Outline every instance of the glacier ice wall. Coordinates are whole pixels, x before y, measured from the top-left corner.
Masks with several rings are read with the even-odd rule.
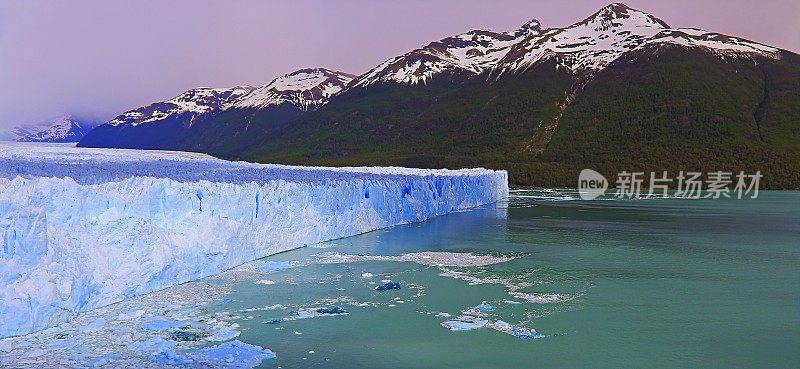
[[[0,337],[25,334],[69,320],[78,313],[174,285],[212,275],[251,260],[306,245],[362,233],[381,228],[423,220],[457,210],[491,203],[508,195],[507,172],[480,169],[460,170],[420,170],[401,168],[314,168],[229,162],[198,154],[106,149],[78,149],[62,145],[0,144],[0,322]]]

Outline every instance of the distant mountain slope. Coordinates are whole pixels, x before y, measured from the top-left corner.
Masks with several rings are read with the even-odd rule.
[[[187,125],[191,125],[192,121],[198,117],[224,109],[230,103],[251,92],[254,88],[247,86],[239,86],[231,88],[210,88],[202,87],[189,90],[169,100],[154,103],[147,106],[126,112],[110,121],[109,125],[117,127],[124,126],[135,127],[144,124],[156,124],[171,120],[185,121]]]
[[[48,142],[59,143],[78,142],[97,124],[90,122],[77,119],[69,115],[64,115],[34,124],[18,126],[2,135],[2,140],[25,142]]]
[[[451,67],[432,74],[430,68],[417,68],[414,75],[383,73],[405,79],[373,78],[369,84],[355,83],[320,110],[309,114],[243,156],[248,160],[296,164],[353,165],[400,165],[434,167],[484,166],[509,170],[512,184],[574,187],[581,168],[596,168],[613,179],[620,170],[664,171],[695,170],[763,171],[766,176],[761,184],[775,188],[800,188],[800,100],[800,62],[797,54],[742,39],[693,29],[671,29],[663,20],[620,4],[612,4],[570,27],[533,31],[504,52],[502,58],[473,72]],[[391,60],[390,64],[415,65],[411,53]],[[355,81],[365,80],[374,70]]]
[[[180,142],[164,142],[152,147],[104,134],[101,141],[92,136],[106,126],[94,130],[80,145],[178,149],[204,152],[223,157],[265,162],[319,165],[400,165],[422,167],[484,166],[509,170],[511,182],[518,185],[574,186],[580,169],[592,167],[612,178],[621,170],[667,171],[692,170],[761,170],[765,176],[763,184],[772,188],[800,188],[800,94],[800,55],[740,38],[689,28],[675,29],[653,15],[614,2],[581,21],[563,28],[543,28],[535,19],[512,32],[473,31],[434,42],[385,61],[359,77],[297,71],[284,81],[261,87],[193,123],[191,128],[180,133]],[[285,94],[282,86],[304,85],[305,81],[333,83],[312,93]]]
[[[434,77],[443,73],[470,76],[477,75],[495,66],[509,51],[516,44],[531,36],[539,34],[541,30],[539,21],[532,20],[515,31],[499,33],[479,30],[475,30],[459,35],[432,42],[426,46],[409,52],[403,55],[387,60],[358,78],[352,84],[352,88],[365,87],[377,83],[392,82],[412,84],[420,83],[424,84]]]
[[[87,147],[114,147],[148,149],[188,150],[225,154],[225,150],[215,152],[215,147],[221,142],[234,147],[257,144],[257,140],[263,133],[262,126],[278,125],[296,118],[306,111],[315,109],[325,104],[330,97],[341,90],[354,77],[349,74],[318,68],[299,70],[277,78],[266,85],[259,87],[240,86],[232,88],[198,88],[187,91],[172,99],[129,111],[92,131],[79,145]],[[207,124],[212,117],[221,121],[216,124]]]

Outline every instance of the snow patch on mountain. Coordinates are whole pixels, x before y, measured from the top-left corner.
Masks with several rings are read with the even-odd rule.
[[[728,55],[737,54],[758,54],[775,58],[779,56],[780,50],[770,46],[747,40],[707,31],[691,28],[677,28],[663,31],[649,39],[647,43],[671,43],[688,47],[694,47],[703,48],[715,53]]]
[[[325,104],[330,97],[338,93],[355,77],[346,73],[328,70],[323,68],[315,69],[303,69],[277,78],[268,84],[260,87],[240,86],[229,88],[210,88],[202,87],[189,90],[169,100],[155,103],[124,113],[107,123],[112,126],[130,125],[135,126],[142,124],[159,122],[174,118],[192,124],[197,117],[230,109],[262,109],[269,106],[277,106],[288,102],[302,111],[312,110]]]
[[[138,109],[129,111],[122,114],[109,122],[111,126],[128,125],[136,126],[140,124],[162,121],[171,117],[184,116],[189,120],[194,117],[208,113],[222,110],[231,102],[251,92],[253,88],[249,86],[238,86],[231,88],[212,88],[202,87],[189,90],[169,100],[154,103]]]
[[[564,67],[577,74],[601,70],[627,52],[652,44],[669,43],[690,47],[701,47],[711,52],[723,54],[735,53],[760,54],[775,58],[780,50],[753,42],[695,29],[672,29],[663,21],[647,13],[630,8],[620,3],[614,3],[603,8],[585,20],[565,28],[557,28],[549,29],[516,45],[506,58],[497,65],[493,74],[498,75],[511,71],[523,70],[541,61],[553,58],[558,59],[560,67]]]
[[[538,20],[532,20],[513,32],[496,33],[487,31],[475,30],[462,34],[433,42],[423,48],[417,49],[400,56],[387,60],[358,78],[352,85],[361,87],[380,82],[392,82],[413,84],[425,83],[435,76],[445,72],[463,72],[474,75],[479,74],[488,68],[493,66],[504,57],[512,46],[529,36],[538,34],[541,30]]]
[[[242,109],[253,108],[263,108],[269,106],[275,106],[287,103],[291,104],[303,111],[312,110],[325,104],[330,97],[338,93],[355,77],[346,73],[320,68],[313,69],[302,69],[279,77],[268,84],[260,87],[233,103],[228,108]]]
[[[601,69],[624,53],[637,47],[645,40],[668,28],[666,23],[646,13],[634,10],[619,4],[612,4],[602,9],[585,20],[565,28],[550,29],[517,45],[511,55],[498,66],[502,70],[520,70],[546,58],[559,55],[573,71],[590,69],[595,70]]]
[[[717,54],[763,55],[776,58],[779,54],[778,49],[746,40],[693,29],[672,29],[668,24],[652,15],[629,7],[620,3],[614,3],[604,7],[589,17],[568,27],[543,29],[537,20],[529,22],[516,31],[499,33],[477,30],[433,42],[426,46],[387,60],[354,81],[349,88],[360,87],[383,82],[393,82],[413,85],[430,81],[433,77],[447,73],[463,73],[469,76],[486,72],[495,77],[505,74],[523,71],[542,61],[556,59],[559,66],[575,74],[589,73],[601,70],[627,52],[652,44],[670,43],[688,47],[698,47]]]

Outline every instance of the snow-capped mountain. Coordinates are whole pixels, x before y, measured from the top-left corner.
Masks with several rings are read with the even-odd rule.
[[[501,74],[507,71],[519,71],[548,58],[556,58],[562,66],[577,74],[601,70],[625,53],[647,45],[667,43],[691,47],[702,48],[721,55],[742,54],[758,54],[777,57],[778,49],[754,42],[696,29],[672,29],[663,21],[650,14],[630,8],[620,2],[609,5],[582,21],[565,28],[552,28],[530,37],[514,46],[510,52],[493,68]]]
[[[77,142],[81,140],[96,124],[90,122],[78,120],[70,115],[63,115],[39,123],[19,126],[8,132],[3,135],[3,140],[25,142],[52,142],[56,143]]]
[[[471,75],[477,75],[494,66],[508,53],[511,47],[531,36],[541,33],[539,21],[534,19],[512,32],[497,33],[488,31],[476,30],[430,43],[426,46],[409,52],[403,55],[387,60],[358,78],[353,82],[352,87],[363,87],[374,83],[387,81],[413,84],[424,83],[436,75],[446,72],[462,72]]]
[[[161,102],[125,114],[135,124],[108,123],[90,132],[78,146],[182,150],[208,153],[220,157],[286,164],[319,165],[391,165],[433,167],[489,166],[509,168],[513,181],[523,184],[568,186],[579,176],[568,169],[599,166],[590,158],[601,158],[609,170],[630,170],[630,152],[658,169],[687,170],[664,158],[672,158],[688,167],[699,157],[712,157],[723,166],[737,167],[743,156],[775,168],[797,168],[796,159],[800,148],[779,146],[774,135],[800,132],[797,99],[800,76],[800,55],[743,39],[692,28],[674,28],[653,15],[614,3],[565,28],[544,28],[536,19],[511,32],[472,31],[436,41],[388,60],[352,80],[350,75],[322,69],[302,70],[282,76],[261,87],[246,90],[209,108],[190,95],[181,104]],[[792,187],[797,181],[785,175],[786,171],[770,173],[777,186]],[[195,113],[169,115],[174,110]]]
[[[775,57],[780,53],[778,49],[747,40],[691,28],[673,29],[663,21],[650,14],[630,8],[620,3],[614,3],[604,7],[584,20],[564,28],[553,28],[543,29],[537,20],[530,21],[516,31],[499,33],[478,30],[433,42],[424,47],[387,60],[354,81],[350,88],[362,87],[381,82],[395,82],[403,84],[425,83],[438,75],[448,72],[464,72],[468,75],[477,75],[486,72],[493,76],[522,71],[541,61],[555,58],[561,66],[576,74],[589,73],[603,69],[626,52],[652,44],[672,44],[695,48],[701,48],[722,55],[740,55],[757,54]]]
[[[289,103],[304,111],[312,110],[324,104],[327,99],[341,91],[355,76],[351,74],[320,68],[302,69],[282,76],[275,79],[268,84],[255,89],[248,94],[230,104],[227,108],[243,109],[252,108],[263,108],[267,106]]]
[[[256,88],[249,86],[238,86],[230,88],[210,88],[202,87],[189,90],[169,100],[154,103],[122,114],[107,123],[112,126],[127,125],[131,126],[177,119],[183,120],[190,126],[198,117],[231,109],[263,109],[269,106],[276,106],[287,103],[302,111],[312,110],[322,105],[332,96],[339,92],[355,77],[346,73],[320,68],[314,69],[302,69],[279,77],[267,84]]]
[[[249,86],[239,86],[231,88],[210,88],[202,87],[189,90],[169,100],[158,102],[133,110],[124,113],[107,123],[113,126],[127,125],[134,126],[149,123],[162,121],[172,118],[183,117],[190,123],[197,116],[222,110],[235,100],[251,92],[253,88]]]
[[[128,148],[209,151],[211,147],[226,146],[240,147],[257,144],[262,136],[273,127],[292,121],[308,111],[317,109],[327,103],[330,98],[340,92],[353,79],[353,75],[321,68],[299,70],[279,77],[260,87],[239,86],[231,88],[196,88],[185,92],[169,100],[158,102],[126,112],[94,130],[80,142],[78,146],[97,147],[123,147]],[[231,156],[236,150],[214,153]]]

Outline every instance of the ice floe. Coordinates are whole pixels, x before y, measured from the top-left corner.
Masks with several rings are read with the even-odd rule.
[[[315,262],[320,264],[343,263],[347,263],[367,261],[413,262],[421,265],[443,267],[475,267],[484,266],[506,262],[513,259],[514,257],[485,255],[478,255],[471,253],[443,252],[426,252],[408,253],[397,256],[367,255],[353,255],[334,252],[325,252],[314,255],[316,258]]]
[[[396,289],[401,289],[401,287],[400,283],[392,281],[393,280],[383,280],[380,285],[376,286],[374,290],[381,291],[386,291]]]

